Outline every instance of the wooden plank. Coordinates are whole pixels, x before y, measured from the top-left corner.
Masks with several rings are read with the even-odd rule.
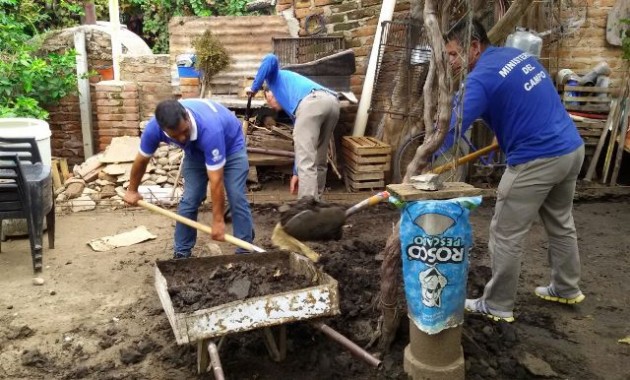
[[[59,162],[62,178],[64,181],[70,178],[70,174],[68,165],[67,160],[66,158],[62,158],[58,160],[60,161]]]
[[[355,172],[374,172],[381,171],[381,172],[389,170],[389,163],[375,164],[358,164],[351,161],[346,161],[346,165]]]
[[[577,86],[565,85],[564,87],[564,91],[567,92],[580,92],[601,93],[605,93],[618,94],[618,90],[613,88],[603,87],[595,87],[581,86]]]
[[[600,156],[604,146],[608,131],[611,128],[614,121],[619,110],[619,104],[618,100],[613,100],[610,113],[609,113],[605,128],[603,128],[595,152],[587,170],[587,172],[584,178],[585,181],[591,181],[595,173],[596,167]]]
[[[353,182],[351,181],[349,185],[351,189],[352,190],[373,189],[377,189],[382,188],[385,186],[384,181],[379,181],[357,182]]]
[[[603,105],[604,104],[590,105],[591,104],[583,105],[577,105],[565,104],[565,108],[569,111],[595,112],[600,113],[605,113],[609,111],[611,107],[607,104]]]
[[[483,195],[488,192],[495,191],[490,189],[486,190],[478,188],[466,183],[460,182],[445,182],[443,189],[435,191],[427,191],[415,189],[411,184],[391,184],[387,185],[387,190],[393,195],[403,201],[426,200],[431,200],[448,199],[460,197]]]
[[[343,149],[342,154],[345,159],[352,161],[358,164],[385,164],[389,165],[391,158],[391,154],[385,154],[365,156],[358,155],[350,151]]]
[[[63,186],[63,182],[61,178],[59,167],[59,162],[56,158],[52,160],[52,165],[51,169],[53,182],[53,188],[56,190],[62,187]]]
[[[621,164],[628,127],[629,121],[629,115],[630,107],[627,101],[624,101],[625,105],[621,125],[621,129],[619,133],[620,137],[618,141],[618,145],[610,183],[613,186],[617,185],[617,180]]]
[[[380,180],[384,179],[384,173],[383,171],[371,172],[354,172],[351,170],[346,170],[346,173],[350,179],[354,181],[369,180]]]
[[[248,158],[250,166],[274,166],[293,165],[294,159],[290,157],[276,156],[269,155],[257,153],[248,153]]]
[[[567,95],[569,94],[565,92],[563,99],[566,102],[587,102],[604,103],[609,102],[613,99],[612,98],[608,96],[603,97],[583,96],[573,96]]]
[[[391,146],[371,137],[362,137],[344,136],[342,139],[342,146],[350,151],[359,155],[391,154]]]

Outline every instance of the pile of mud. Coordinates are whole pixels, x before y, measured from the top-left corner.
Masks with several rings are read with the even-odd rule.
[[[176,312],[181,313],[188,313],[217,306],[234,301],[257,297],[305,288],[312,286],[312,279],[300,274],[292,273],[286,262],[274,262],[262,265],[258,263],[248,262],[236,262],[219,265],[193,265],[181,264],[176,260],[160,263],[162,272],[167,280],[169,294]]]

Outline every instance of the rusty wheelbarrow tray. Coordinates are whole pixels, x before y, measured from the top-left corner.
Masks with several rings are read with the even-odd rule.
[[[185,266],[199,264],[219,266],[239,262],[259,263],[263,265],[285,264],[294,274],[302,274],[315,280],[313,285],[306,288],[236,301],[188,313],[176,313],[168,291],[168,282],[161,270],[167,262],[158,260],[155,271],[155,287],[175,336],[177,344],[181,345],[195,342],[199,342],[229,334],[298,321],[336,315],[340,313],[337,281],[317,268],[312,262],[299,254],[288,252],[272,252],[263,254],[241,255],[231,255],[188,259],[168,264]]]

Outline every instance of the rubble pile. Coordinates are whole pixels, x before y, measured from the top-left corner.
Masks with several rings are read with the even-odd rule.
[[[91,157],[80,165],[75,165],[72,171],[72,176],[66,180],[63,187],[56,190],[56,201],[58,207],[76,212],[95,209],[98,205],[114,209],[124,207],[123,196],[128,186],[132,164],[138,151],[139,137],[116,137],[104,152]],[[153,156],[142,179],[140,193],[146,198],[156,197],[152,200],[167,204],[175,204],[181,196],[183,191],[180,185],[174,189],[176,180],[181,184],[181,179],[178,180],[178,173],[183,156],[183,151],[177,147],[166,145],[161,145]]]

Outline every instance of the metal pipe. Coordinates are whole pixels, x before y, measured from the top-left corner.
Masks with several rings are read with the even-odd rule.
[[[223,370],[218,352],[218,349],[214,342],[210,342],[208,345],[208,350],[210,358],[211,365],[215,380],[224,380],[225,378]]]
[[[328,337],[339,344],[346,349],[355,356],[363,360],[370,365],[379,369],[383,368],[382,367],[382,362],[350,340],[338,332],[327,325],[321,322],[312,322],[312,325],[322,332]]]

